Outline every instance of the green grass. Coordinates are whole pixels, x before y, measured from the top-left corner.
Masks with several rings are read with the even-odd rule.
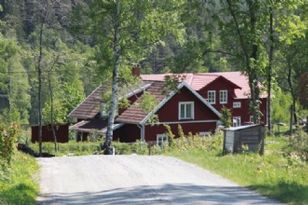
[[[58,149],[59,150],[55,151],[54,143],[48,142],[44,142],[42,146],[43,153],[44,152],[48,152],[46,153],[52,154],[56,156],[63,156],[68,155],[77,156],[86,155],[90,155],[99,150],[99,142],[77,142],[72,140],[67,143],[58,143]],[[34,151],[38,152],[39,150],[38,143],[32,144],[34,143],[29,143],[29,145]]]
[[[221,156],[221,149],[212,149],[210,152],[208,149],[194,148],[182,150],[178,149],[173,149],[168,151],[167,154],[176,157],[203,167],[232,180],[235,182],[253,189],[262,194],[290,204],[308,204],[308,167],[307,162],[302,161],[295,156],[285,156],[283,149],[287,144],[287,139],[278,137],[268,137],[266,140],[265,152],[264,156],[260,156],[257,154],[238,154]]]
[[[9,169],[10,173],[9,175],[4,175],[7,177],[4,177],[2,172],[2,176],[0,179],[0,204],[19,205],[29,205],[36,204],[35,201],[39,191],[38,180],[38,171],[39,167],[34,158],[28,155],[18,152],[17,151],[13,158],[12,167]]]
[[[74,140],[72,140],[67,143],[58,143],[58,151],[55,151],[54,144],[55,143],[47,142],[42,145],[43,151],[56,156],[74,156],[91,155],[100,151],[100,147],[101,141],[97,141],[93,142],[89,141],[83,142],[77,142]],[[148,153],[148,149],[146,145],[139,142],[135,143],[128,144],[128,143],[113,142],[113,144],[111,144],[115,147],[116,153],[117,154],[130,154],[135,153],[142,154],[146,154]],[[38,153],[38,144],[29,143],[29,146]]]

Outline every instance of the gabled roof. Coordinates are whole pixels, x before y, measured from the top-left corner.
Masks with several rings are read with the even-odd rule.
[[[79,119],[88,119],[92,118],[96,116],[100,110],[101,97],[103,92],[107,91],[107,86],[100,85],[88,96],[86,97],[84,101],[83,101],[70,112],[68,116],[71,117],[75,117]]]
[[[139,98],[128,108],[119,116],[116,119],[117,122],[130,123],[139,124],[147,115],[147,114],[139,105],[141,101],[141,98]],[[146,91],[150,93],[151,95],[155,97],[157,102],[161,102],[165,97],[166,96],[162,94],[162,92],[164,89],[164,82],[160,81],[156,81],[152,83],[151,84]]]
[[[242,88],[230,80],[225,77],[221,75],[211,75],[205,74],[204,75],[208,75],[206,77],[209,79],[205,86],[204,86],[197,90],[205,89],[203,88],[205,88],[212,84],[214,82],[219,81],[221,84],[221,81],[226,81],[224,82],[230,85],[235,89],[242,89]],[[204,74],[200,74],[199,73],[199,77],[201,75],[203,75]],[[205,77],[203,76],[200,78]],[[202,87],[202,84],[201,85]]]
[[[146,124],[150,117],[154,114],[162,107],[177,93],[176,91],[172,91],[172,92],[166,95],[163,94],[164,86],[164,82],[160,81],[156,81],[151,84],[151,85],[147,90],[150,94],[154,96],[159,103],[158,104],[150,113],[146,113],[139,105],[141,100],[141,98],[140,98],[132,105],[121,114],[116,120],[118,122],[128,123],[141,124]],[[178,90],[183,89],[181,88],[185,87],[194,95],[206,106],[208,107],[219,117],[222,115],[212,106],[199,94],[189,86],[186,82],[181,82],[177,87]]]
[[[74,117],[80,119],[90,119],[96,116],[100,111],[100,104],[103,103],[102,100],[102,94],[105,92],[109,92],[111,88],[108,86],[104,85],[100,85],[82,102],[77,106],[74,109],[68,116],[70,117]],[[130,87],[122,87],[119,91],[119,98],[123,98],[124,97],[128,98],[141,92],[148,88],[151,85],[146,83],[142,82],[137,85],[133,85]]]
[[[235,94],[237,99],[246,99],[249,97],[250,91],[248,80],[247,76],[241,72],[237,71],[233,72],[227,72],[205,73],[183,73],[179,75],[184,76],[185,76],[185,80],[184,81],[189,85],[196,91],[198,91],[211,83],[220,77],[224,77],[224,78],[232,83],[240,89],[235,89]],[[163,81],[165,80],[165,76],[170,76],[175,74],[171,73],[167,73],[165,74],[157,74],[141,75],[141,78],[146,81]],[[267,97],[264,94],[260,96],[263,97]]]
[[[206,106],[212,110],[220,119],[221,115],[212,105],[211,105],[199,94],[194,90],[184,81],[178,85],[177,89],[179,90],[185,87],[194,95]],[[178,92],[175,91],[173,91],[168,95],[154,108],[152,112],[151,112],[142,120],[140,124],[145,124],[153,114],[154,114],[162,107]]]
[[[74,130],[79,132],[83,132],[90,133],[94,131],[97,132],[102,133],[106,133],[108,120],[100,118],[94,118],[90,120],[83,120],[69,127],[70,130]],[[113,126],[113,130],[114,130],[122,126],[124,124],[114,124]]]

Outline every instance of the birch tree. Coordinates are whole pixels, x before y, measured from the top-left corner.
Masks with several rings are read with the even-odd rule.
[[[102,72],[107,73],[112,67],[112,91],[107,130],[105,141],[101,146],[105,154],[112,154],[113,126],[118,107],[119,70],[126,66],[130,66],[134,63],[138,63],[158,45],[163,44],[161,40],[170,33],[176,33],[180,40],[183,29],[178,21],[180,17],[178,11],[183,1],[177,1],[173,0],[164,2],[158,1],[144,1],[140,0],[124,1],[119,0],[111,1],[94,0],[90,6],[88,12],[90,20],[90,29],[97,44],[98,55],[101,57],[98,62]]]

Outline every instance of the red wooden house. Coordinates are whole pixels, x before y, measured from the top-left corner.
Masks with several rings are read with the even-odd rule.
[[[184,80],[178,84],[178,90],[164,93],[165,80],[166,76],[174,74],[161,74],[139,75],[143,83],[141,87],[126,95],[130,102],[130,106],[123,110],[119,110],[114,129],[114,139],[124,142],[133,142],[137,140],[161,143],[167,139],[165,134],[166,130],[164,124],[169,125],[175,134],[178,132],[178,125],[181,125],[185,134],[189,133],[203,135],[214,131],[220,123],[220,112],[223,106],[227,107],[231,110],[233,119],[233,125],[238,126],[251,123],[251,116],[249,113],[249,89],[247,77],[239,72],[224,72],[220,73],[185,73],[181,74]],[[81,136],[81,133],[88,133],[95,129],[103,133],[106,131],[106,118],[102,117],[101,108],[102,103],[99,97],[105,90],[100,86],[69,114],[74,117],[79,121],[70,128],[76,130]],[[145,91],[149,93],[156,98],[157,104],[151,112],[147,113],[140,106],[140,97]],[[261,121],[266,124],[266,96],[261,96],[261,105],[260,109],[263,115]],[[154,114],[160,119],[154,125],[148,122]]]

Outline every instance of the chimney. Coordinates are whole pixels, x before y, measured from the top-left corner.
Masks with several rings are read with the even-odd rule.
[[[140,69],[140,65],[139,64],[135,64],[134,66],[133,64],[132,71],[132,75],[136,77],[140,77],[141,72]]]

